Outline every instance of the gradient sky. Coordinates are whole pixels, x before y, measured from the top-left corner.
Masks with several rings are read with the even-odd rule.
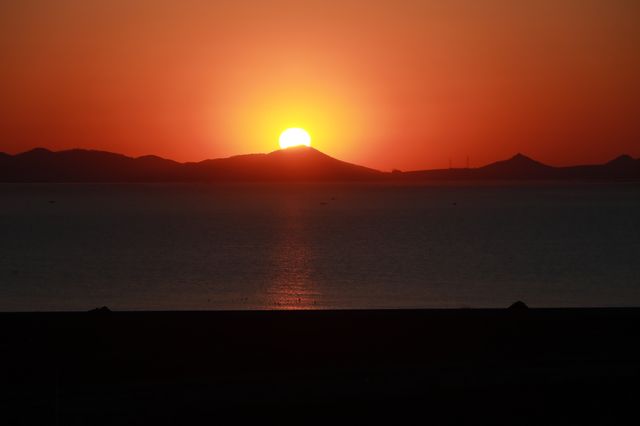
[[[153,154],[184,161],[276,150],[279,132],[286,127],[304,127],[311,133],[314,147],[338,158],[386,170],[447,167],[450,160],[462,167],[469,155],[473,167],[522,152],[553,165],[602,162],[624,153],[640,157],[640,0],[538,0],[534,1],[460,0],[443,1],[341,0],[302,1],[284,0],[177,0],[4,0],[0,5],[0,151],[15,153],[39,146],[57,149],[79,147],[115,151],[135,156]]]

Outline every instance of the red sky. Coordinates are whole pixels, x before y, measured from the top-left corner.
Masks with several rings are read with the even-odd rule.
[[[183,161],[276,150],[279,132],[288,127],[303,127],[311,133],[315,147],[337,158],[387,170],[447,167],[450,157],[454,165],[463,165],[469,155],[473,167],[522,152],[553,165],[602,162],[622,153],[640,156],[640,4],[635,0],[542,0],[532,1],[466,0],[435,1],[349,0],[231,0],[217,1],[195,0],[8,0],[0,2],[0,151],[15,153],[39,146],[58,150],[77,147],[107,150],[133,155],[154,154]]]

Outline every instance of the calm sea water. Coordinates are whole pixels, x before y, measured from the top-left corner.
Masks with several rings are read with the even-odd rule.
[[[519,299],[537,307],[582,306],[640,306],[640,185],[626,184],[495,186],[291,185],[68,185],[0,185],[0,311],[49,310],[85,310],[104,305],[121,310],[212,309],[387,308],[504,307]]]

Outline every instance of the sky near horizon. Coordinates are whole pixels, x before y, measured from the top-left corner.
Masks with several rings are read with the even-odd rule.
[[[521,152],[552,165],[604,162],[622,153],[640,157],[640,0],[548,0],[526,1],[476,0],[425,1],[359,0],[222,0],[216,1],[194,0],[5,0],[0,3],[0,151],[14,153],[40,146],[58,150],[78,147],[114,151],[134,156],[154,154],[184,162],[278,149],[278,134],[287,127],[303,127],[311,134],[314,147],[337,158],[381,169],[422,169],[464,165],[468,155],[474,167]]]

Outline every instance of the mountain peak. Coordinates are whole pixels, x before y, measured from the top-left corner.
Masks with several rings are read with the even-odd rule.
[[[550,168],[550,167],[525,155],[521,153],[517,153],[517,154],[510,158],[509,159],[495,162],[483,167],[484,168],[510,168],[514,167],[519,168]]]
[[[167,159],[159,156],[153,155],[145,155],[137,157],[133,159],[137,161],[152,162],[162,162],[178,164],[176,161]]]
[[[521,153],[518,153],[512,157],[508,160],[506,161],[519,162],[525,162],[539,164],[543,164]]]
[[[50,154],[54,152],[50,150],[42,147],[37,147],[30,150],[21,153],[16,155],[29,155],[27,156],[36,155]]]
[[[606,163],[608,165],[626,165],[635,164],[635,160],[629,155],[627,154],[623,154]]]
[[[301,145],[287,148],[279,149],[271,152],[267,155],[287,155],[291,154],[295,155],[296,154],[301,155],[306,154],[317,153],[322,154],[320,151],[310,146]]]
[[[296,146],[270,152],[266,157],[276,159],[283,161],[290,161],[303,164],[303,163],[308,161],[313,162],[325,162],[329,161],[342,162],[312,147],[304,146]]]
[[[520,179],[545,177],[553,168],[530,158],[525,155],[519,153],[514,156],[506,160],[494,162],[479,169],[481,172],[492,178],[500,179],[508,177],[512,177]]]

